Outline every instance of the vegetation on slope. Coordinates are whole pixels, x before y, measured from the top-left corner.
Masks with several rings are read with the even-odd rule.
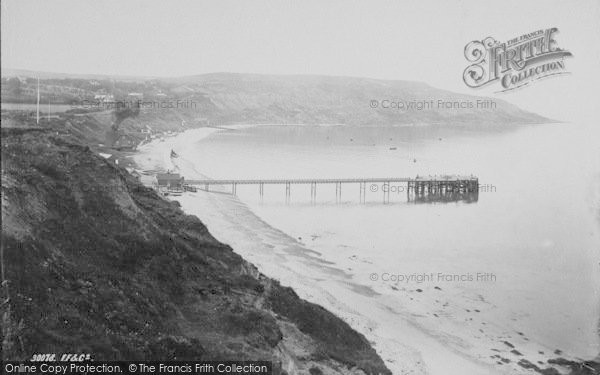
[[[302,300],[291,290],[264,276],[227,246],[216,241],[197,217],[184,215],[176,203],[164,200],[153,191],[141,185],[129,174],[70,138],[40,129],[8,129],[2,128],[2,203],[3,291],[10,299],[2,305],[2,337],[3,359],[27,359],[34,353],[91,353],[94,359],[137,359],[272,360],[278,373],[301,372],[389,374],[388,370],[364,337],[350,328],[346,323],[320,307]]]
[[[131,93],[141,94],[143,105],[138,122],[159,126],[161,122],[184,121],[190,126],[240,124],[334,124],[364,126],[440,124],[444,126],[507,126],[528,123],[541,123],[551,121],[543,117],[523,110],[503,100],[456,93],[435,88],[421,82],[362,78],[303,75],[272,75],[216,73],[193,76],[129,80],[123,78],[99,77],[72,77],[58,74],[42,79],[42,104],[50,100],[83,106],[95,112],[108,107],[94,99],[98,94],[111,94],[120,105],[139,100],[139,96],[131,97]],[[37,79],[29,78],[22,84],[19,79],[4,76],[3,81],[3,101],[35,103]],[[396,103],[404,103],[410,109],[398,109]],[[483,104],[493,100],[495,106],[478,105],[479,100]]]

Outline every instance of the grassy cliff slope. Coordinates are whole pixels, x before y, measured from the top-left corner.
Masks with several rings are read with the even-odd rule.
[[[389,374],[388,370],[364,337],[350,328],[346,323],[320,307],[302,300],[291,290],[264,276],[227,246],[216,241],[197,218],[183,214],[177,204],[160,198],[154,191],[144,187],[128,174],[69,137],[38,129],[8,129],[2,128],[2,200],[3,294],[7,293],[9,301],[1,305],[3,359],[26,359],[34,353],[91,353],[95,359],[194,359],[273,360],[279,373],[318,373],[317,368],[326,374],[350,373]]]

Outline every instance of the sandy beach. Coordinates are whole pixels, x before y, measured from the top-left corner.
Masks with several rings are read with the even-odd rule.
[[[503,374],[530,373],[517,362],[524,359],[532,363],[545,363],[552,353],[552,348],[545,347],[525,335],[507,331],[506,327],[489,320],[495,307],[483,298],[477,299],[449,291],[442,293],[440,288],[429,285],[418,286],[387,283],[369,283],[357,278],[356,269],[365,274],[375,270],[367,258],[358,253],[326,253],[317,246],[309,246],[301,239],[292,237],[261,219],[246,204],[230,194],[228,188],[209,192],[185,193],[181,196],[171,198],[180,202],[184,211],[200,218],[216,238],[230,245],[235,251],[254,264],[265,274],[294,289],[300,297],[319,304],[348,322],[352,327],[366,336],[394,374]],[[176,170],[188,179],[208,177],[193,159],[193,150],[198,141],[224,129],[202,128],[188,131],[173,137],[143,145],[134,157],[136,164],[146,170]],[[179,158],[170,158],[171,149],[177,152]],[[479,311],[490,311],[480,318]]]

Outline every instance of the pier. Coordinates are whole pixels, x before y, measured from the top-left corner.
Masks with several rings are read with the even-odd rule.
[[[220,179],[186,180],[185,184],[198,186],[209,192],[211,186],[231,186],[231,194],[236,195],[238,185],[257,185],[259,196],[263,198],[265,185],[285,185],[285,192],[286,202],[290,202],[292,185],[310,185],[311,201],[316,201],[318,185],[335,184],[336,202],[341,202],[342,192],[342,186],[350,184],[359,185],[359,201],[362,203],[366,202],[367,189],[372,193],[379,192],[383,195],[383,203],[390,202],[390,193],[392,189],[392,184],[402,185],[406,193],[408,201],[421,202],[442,202],[463,200],[476,201],[479,187],[478,178],[474,176],[442,175],[444,176],[417,176],[413,178],[405,177],[359,178],[317,178],[295,179]],[[381,188],[374,189],[372,185],[367,188],[367,184],[382,184]]]

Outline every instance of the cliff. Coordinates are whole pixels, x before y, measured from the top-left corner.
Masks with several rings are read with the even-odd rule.
[[[527,111],[505,101],[481,96],[461,94],[436,88],[421,82],[364,78],[309,75],[273,75],[217,73],[171,78],[161,78],[90,76],[39,73],[42,77],[41,85],[45,90],[42,101],[49,96],[60,103],[67,103],[94,113],[97,121],[110,125],[115,121],[113,113],[94,99],[98,93],[114,93],[115,101],[129,105],[139,99],[144,103],[138,116],[131,119],[131,124],[123,124],[124,128],[130,130],[148,125],[157,129],[164,129],[166,123],[172,128],[180,128],[183,121],[189,126],[268,123],[273,124],[334,124],[360,126],[426,125],[487,127],[492,126],[507,127],[516,125],[548,122],[552,120]],[[3,102],[35,102],[37,80],[30,79],[21,84],[25,89],[3,90]],[[11,70],[2,73],[7,87],[10,79],[16,72]],[[140,93],[134,99],[127,94],[132,92]],[[37,75],[26,71],[23,75],[33,77]],[[95,86],[89,82],[94,77]],[[68,95],[58,89],[73,93]]]
[[[350,77],[292,75],[272,75],[216,73],[162,80],[171,86],[170,91],[186,95],[190,101],[194,101],[205,116],[216,123],[266,123],[366,125],[440,124],[444,126],[507,126],[528,123],[539,123],[552,121],[541,116],[521,109],[505,101],[478,96],[461,94],[433,87],[421,82]],[[496,104],[487,108],[477,103],[492,100]],[[402,103],[406,108],[398,110],[393,103]]]
[[[366,339],[341,320],[320,307],[302,300],[291,290],[264,276],[227,246],[216,241],[199,219],[184,214],[175,202],[166,201],[121,169],[95,154],[70,136],[41,129],[10,129],[2,128],[2,201],[3,297],[8,296],[8,302],[2,304],[2,359],[28,359],[33,353],[91,353],[94,359],[136,359],[269,360],[275,363],[276,373],[383,374],[390,373]]]

